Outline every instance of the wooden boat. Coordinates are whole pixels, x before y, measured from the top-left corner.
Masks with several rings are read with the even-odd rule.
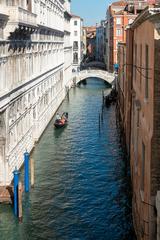
[[[110,94],[105,97],[105,102],[106,106],[110,106],[110,104],[116,102],[117,100],[117,91],[114,89],[112,89],[110,93]]]
[[[61,128],[67,125],[68,123],[68,113],[66,112],[64,112],[61,117],[61,119],[57,119],[55,120],[54,125],[56,128]]]

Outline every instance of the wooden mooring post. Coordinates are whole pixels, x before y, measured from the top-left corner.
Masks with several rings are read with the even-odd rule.
[[[100,133],[101,125],[101,114],[99,112],[99,131]]]
[[[27,149],[26,152],[24,154],[24,184],[25,192],[29,192],[29,166],[30,156],[28,152],[27,153]]]
[[[33,189],[34,185],[34,160],[32,157],[30,160],[30,167],[31,171],[30,169],[31,173],[31,186]]]
[[[13,182],[14,180],[14,214],[17,218],[18,216],[18,192],[19,178],[20,173],[17,169],[17,166],[13,172],[14,178]]]
[[[22,195],[23,189],[22,182],[19,182],[18,189],[18,217],[20,224],[22,221],[22,216],[23,218],[22,211]]]
[[[104,101],[105,99],[104,94],[104,90],[102,90],[102,105],[104,105]]]

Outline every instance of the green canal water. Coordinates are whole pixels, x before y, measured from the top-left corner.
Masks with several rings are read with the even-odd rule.
[[[131,197],[129,167],[127,162],[125,150],[121,140],[120,131],[116,123],[116,106],[112,106],[104,109],[99,129],[99,114],[102,108],[102,92],[106,87],[103,81],[96,79],[88,79],[87,85],[83,85],[79,88],[71,89],[69,99],[67,97],[58,110],[61,113],[66,110],[69,114],[69,123],[67,127],[63,129],[54,129],[53,125],[54,119],[51,121],[33,152],[32,155],[35,161],[35,187],[28,194],[23,194],[23,223],[19,224],[13,213],[11,206],[0,205],[0,240],[86,240],[134,240],[131,212]]]

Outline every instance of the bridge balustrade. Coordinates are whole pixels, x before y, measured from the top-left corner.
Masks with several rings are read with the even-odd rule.
[[[115,78],[114,74],[103,70],[94,70],[88,69],[90,70],[83,70],[77,73],[76,76],[76,84],[81,81],[87,78],[96,77],[104,80],[110,84],[112,84]]]

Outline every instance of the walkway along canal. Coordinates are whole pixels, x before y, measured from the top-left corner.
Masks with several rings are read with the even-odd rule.
[[[88,79],[87,85],[83,85],[79,88],[71,89],[69,99],[66,98],[58,111],[61,113],[66,110],[69,114],[69,125],[63,129],[54,129],[53,124],[54,118],[50,123],[36,147],[32,155],[35,161],[35,187],[31,190],[29,194],[23,194],[23,223],[19,224],[17,219],[13,215],[12,208],[7,206],[0,206],[0,239],[3,240],[43,240],[112,240],[134,240],[133,234],[131,210],[131,195],[129,169],[129,165],[125,156],[125,151],[120,139],[120,132],[116,124],[116,107],[104,108],[100,131],[99,130],[99,116],[102,106],[102,92],[106,87],[103,81],[96,79]]]

